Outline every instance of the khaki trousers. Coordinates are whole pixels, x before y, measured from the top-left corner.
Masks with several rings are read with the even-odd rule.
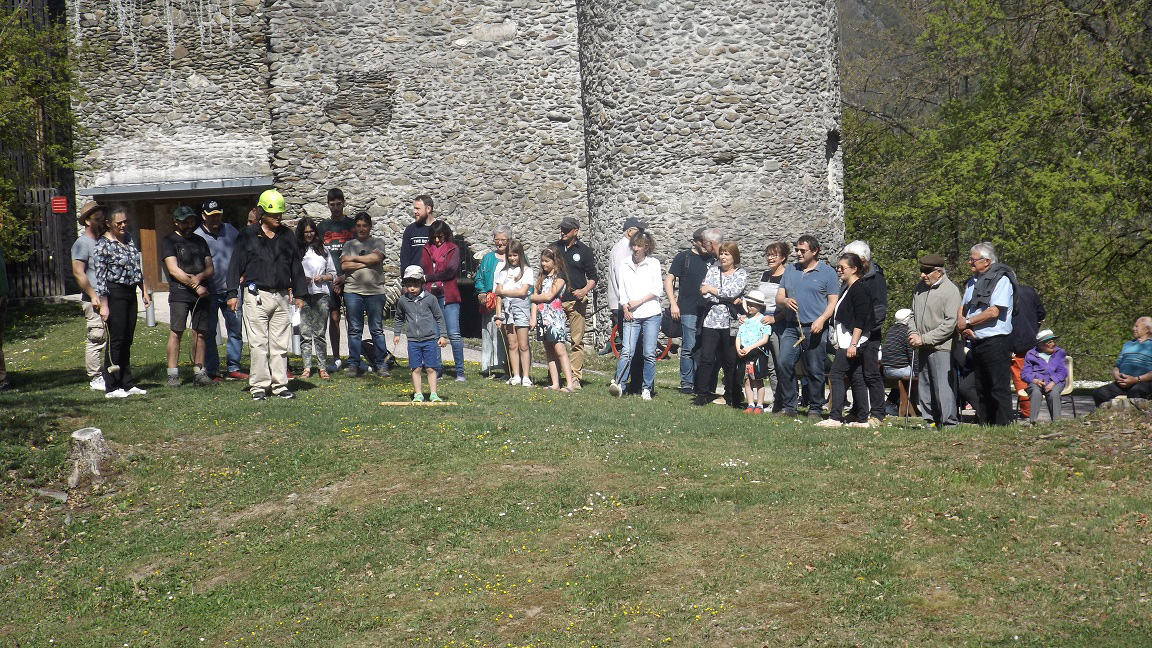
[[[288,290],[274,291],[259,290],[256,297],[244,294],[243,314],[250,348],[250,368],[249,385],[253,392],[263,391],[278,394],[287,389],[287,356],[291,340],[291,317]]]
[[[89,381],[101,376],[102,355],[107,339],[106,325],[100,315],[93,307],[91,302],[81,302],[86,324],[85,359],[85,368]]]
[[[563,309],[568,320],[572,342],[569,357],[574,379],[578,382],[582,380],[582,371],[585,359],[584,354],[584,342],[586,327],[587,299],[563,302]]]

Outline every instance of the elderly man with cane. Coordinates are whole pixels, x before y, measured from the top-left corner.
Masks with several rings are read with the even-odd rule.
[[[956,379],[951,360],[953,345],[959,343],[956,339],[956,323],[961,301],[960,289],[948,278],[945,268],[945,259],[937,254],[929,254],[920,258],[920,280],[915,289],[912,307],[913,320],[909,335],[909,342],[917,351],[917,361],[912,364],[920,369],[919,395],[918,402],[921,413],[925,420],[941,428],[953,427],[959,423],[955,392]]]

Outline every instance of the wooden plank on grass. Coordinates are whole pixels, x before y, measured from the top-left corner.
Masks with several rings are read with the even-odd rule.
[[[454,401],[447,401],[433,402],[425,401],[421,402],[403,401],[386,401],[378,403],[381,406],[441,406],[458,405],[458,403]]]

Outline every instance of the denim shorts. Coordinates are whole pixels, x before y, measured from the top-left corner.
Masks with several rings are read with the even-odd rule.
[[[425,368],[439,371],[442,369],[441,354],[440,349],[435,338],[424,341],[408,341],[408,365],[410,369]]]

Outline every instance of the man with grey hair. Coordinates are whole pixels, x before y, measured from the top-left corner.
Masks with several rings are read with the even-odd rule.
[[[869,405],[867,417],[861,416],[857,420],[867,419],[870,425],[877,427],[885,416],[885,399],[884,379],[880,369],[880,353],[883,341],[882,327],[887,315],[888,301],[886,282],[882,267],[872,259],[870,247],[864,240],[854,240],[845,247],[844,252],[856,254],[869,263],[869,269],[859,280],[860,285],[868,291],[873,310],[875,324],[861,350],[863,356],[862,367],[863,379],[869,395]],[[852,408],[862,415],[865,409],[864,404],[854,404]]]
[[[479,268],[475,276],[475,286],[480,308],[482,332],[482,349],[480,373],[489,378],[495,378],[497,369],[504,374],[505,358],[504,346],[501,342],[501,335],[499,322],[495,320],[495,296],[489,297],[492,293],[495,275],[502,270],[506,262],[505,255],[512,236],[511,225],[503,224],[494,228],[492,232],[493,249],[485,254],[481,260]]]
[[[909,344],[917,350],[917,365],[920,371],[918,400],[921,414],[925,420],[935,423],[938,429],[954,426],[959,423],[955,396],[956,382],[951,360],[953,345],[958,343],[956,339],[956,322],[961,300],[959,288],[947,277],[944,258],[937,254],[929,254],[920,258],[920,280],[915,289],[912,305],[913,320],[908,337]]]
[[[974,275],[966,284],[957,320],[957,329],[965,340],[971,345],[970,362],[974,375],[977,400],[973,405],[980,425],[1008,425],[1013,421],[1011,364],[1012,358],[1012,315],[1017,281],[1012,268],[998,262],[995,250],[991,243],[983,242],[972,246],[967,262]]]
[[[1113,382],[1099,388],[1092,393],[1096,407],[1119,396],[1125,396],[1129,398],[1152,398],[1152,317],[1141,317],[1135,321],[1132,330],[1134,339],[1124,343],[1112,371]]]

